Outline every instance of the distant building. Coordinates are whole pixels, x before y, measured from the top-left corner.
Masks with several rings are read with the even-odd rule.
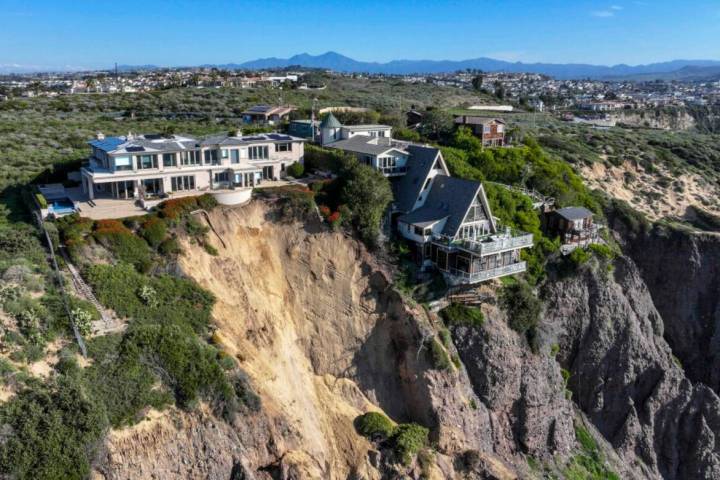
[[[295,107],[283,106],[257,105],[243,112],[242,113],[244,123],[257,123],[274,125],[288,119],[291,112],[295,110]]]
[[[566,207],[558,210],[551,211],[545,214],[545,218],[546,230],[551,237],[558,236],[563,244],[562,252],[566,254],[578,247],[584,247],[599,240],[599,230],[598,225],[593,222],[593,213],[584,207]]]
[[[319,134],[319,128],[320,122],[308,119],[303,119],[299,120],[291,120],[288,127],[288,134],[298,137],[314,141]]]
[[[324,145],[341,140],[349,139],[357,135],[362,136],[391,138],[392,127],[385,125],[342,125],[332,113],[328,113],[320,124],[320,143]]]
[[[484,147],[500,147],[505,146],[505,123],[503,120],[496,118],[462,115],[455,118],[455,124],[469,127],[476,136],[480,138]]]

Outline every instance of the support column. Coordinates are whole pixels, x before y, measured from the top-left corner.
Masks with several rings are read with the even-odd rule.
[[[92,182],[88,178],[88,197],[90,200],[94,200],[94,187]]]

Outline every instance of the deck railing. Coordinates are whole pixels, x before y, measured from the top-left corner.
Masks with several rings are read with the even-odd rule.
[[[403,174],[407,172],[407,167],[405,166],[398,166],[394,167],[380,167],[379,169],[383,174],[388,175],[398,175]]]
[[[486,255],[512,249],[531,247],[533,244],[533,234],[523,234],[523,235],[511,237],[492,238],[488,241],[481,241],[463,240],[455,245],[462,249],[482,255]]]
[[[449,282],[454,285],[461,284],[472,284],[508,275],[520,273],[526,271],[527,266],[525,261],[515,263],[492,269],[489,269],[478,272],[470,273],[452,268],[447,274]]]

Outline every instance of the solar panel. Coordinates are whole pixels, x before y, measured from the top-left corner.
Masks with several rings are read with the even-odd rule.
[[[132,147],[128,147],[125,149],[129,152],[136,152],[145,151],[145,148],[141,146],[130,146]]]

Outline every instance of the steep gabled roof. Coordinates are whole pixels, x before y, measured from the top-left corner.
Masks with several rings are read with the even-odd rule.
[[[480,182],[461,179],[445,175],[437,175],[434,179],[428,196],[423,206],[419,210],[428,209],[443,212],[448,217],[442,233],[449,237],[455,237],[470,207],[475,199],[481,191],[482,187]]]
[[[407,169],[406,174],[398,178],[393,182],[393,186],[395,199],[395,208],[402,212],[410,212],[414,205],[423,187],[426,180],[436,161],[440,156],[440,149],[433,147],[423,146],[410,144],[405,149],[410,155],[406,165]]]

